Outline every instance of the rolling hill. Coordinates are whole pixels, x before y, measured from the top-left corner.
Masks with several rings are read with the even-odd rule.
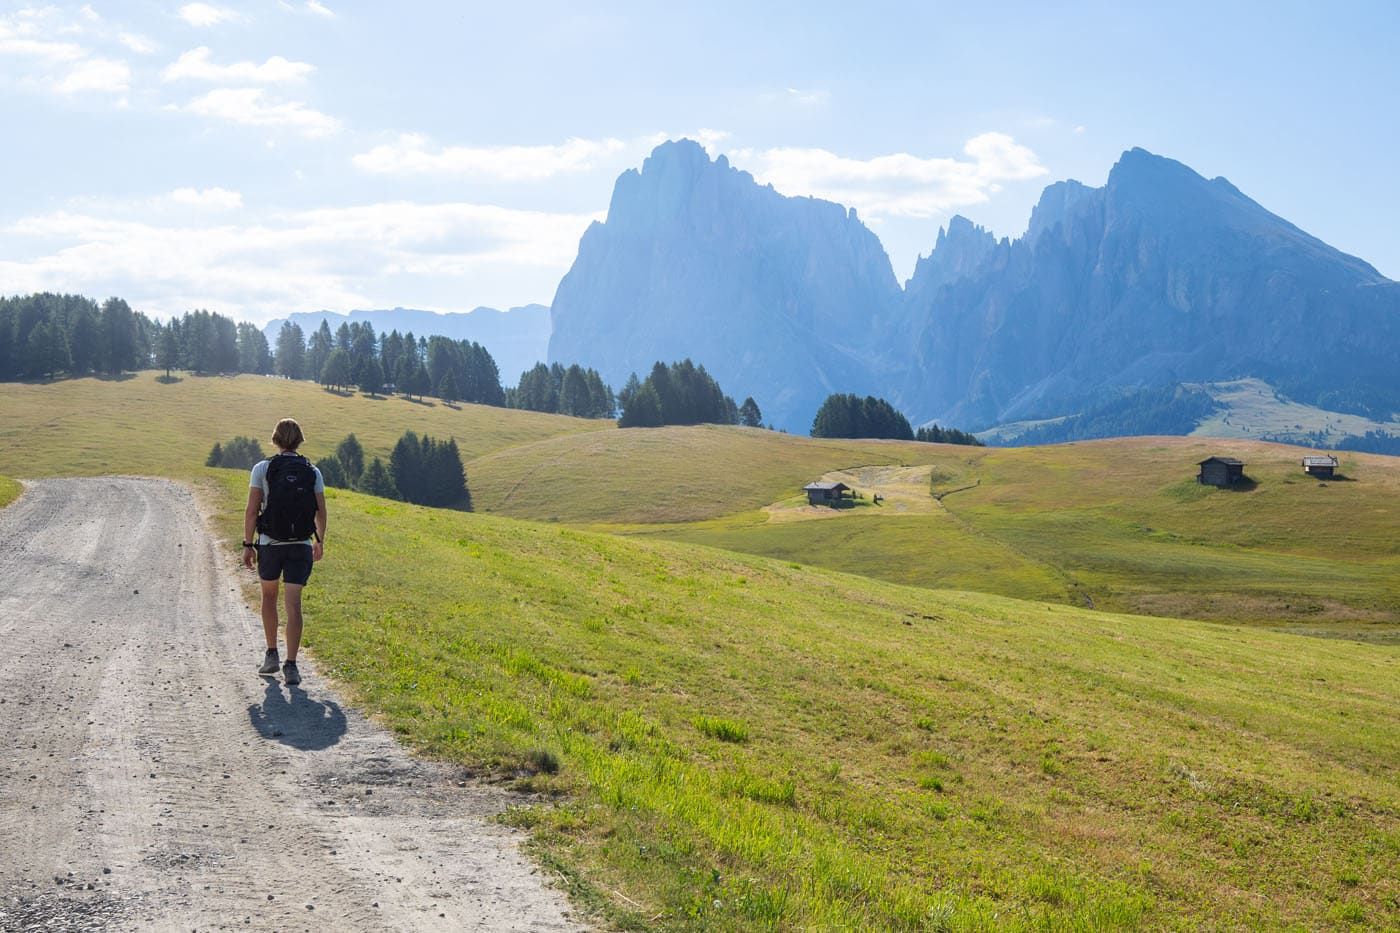
[[[613,429],[613,422],[471,405],[450,408],[436,402],[330,393],[311,383],[251,375],[232,377],[185,377],[172,384],[163,384],[154,372],[143,372],[115,380],[87,378],[46,385],[13,383],[0,385],[0,472],[15,476],[116,474],[187,476],[191,464],[202,464],[212,444],[237,435],[252,436],[268,448],[271,429],[281,417],[296,416],[308,434],[304,452],[313,459],[330,453],[345,435],[354,431],[369,456],[386,457],[406,428],[438,437],[455,437],[464,460],[508,446],[527,443],[559,434]]]

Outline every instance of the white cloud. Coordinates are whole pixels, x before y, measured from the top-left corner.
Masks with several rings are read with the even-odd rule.
[[[300,81],[315,70],[315,66],[305,62],[291,61],[280,56],[271,57],[261,64],[249,61],[220,65],[212,62],[210,48],[202,46],[184,52],[161,72],[162,79],[167,82],[185,79],[215,82],[243,82],[274,83]]]
[[[55,83],[54,90],[63,94],[74,94],[84,92],[94,92],[114,94],[123,94],[129,89],[131,73],[129,66],[123,61],[98,58],[80,60],[65,76]]]
[[[137,33],[123,31],[118,34],[118,41],[129,50],[137,54],[152,54],[159,48],[155,41]]]
[[[81,59],[87,54],[82,47],[73,43],[6,35],[0,31],[0,54],[19,55],[43,60],[49,62],[69,62]]]
[[[312,138],[334,134],[340,127],[340,122],[335,118],[295,101],[275,102],[268,100],[262,88],[221,88],[207,93],[191,101],[183,110],[203,116],[253,126],[290,128]]]
[[[155,223],[147,209],[61,211],[24,218],[0,229],[0,256],[32,255],[28,260],[0,259],[0,280],[17,292],[58,289],[125,296],[145,312],[165,316],[201,306],[258,320],[295,310],[326,308],[340,310],[391,303],[455,309],[474,301],[517,302],[520,295],[568,269],[584,229],[601,215],[557,214],[517,210],[487,204],[391,202],[270,214],[251,223]],[[496,294],[482,283],[498,281]]]
[[[1083,125],[1076,125],[1073,130],[1074,134],[1078,135],[1082,135],[1086,131],[1086,127]]]
[[[335,18],[336,13],[317,0],[306,0],[305,6],[307,10],[311,12],[326,18]]]
[[[870,217],[890,216],[931,217],[962,206],[984,202],[1006,182],[1027,180],[1048,174],[1034,152],[1005,134],[989,132],[970,139],[963,148],[966,159],[947,157],[921,158],[904,152],[861,160],[843,157],[820,148],[775,148],[754,153],[754,176],[789,194],[812,195],[852,206]]]
[[[243,201],[241,193],[218,187],[200,189],[185,187],[171,191],[170,200],[180,205],[211,210],[231,210],[243,207]]]
[[[561,174],[587,171],[593,168],[600,158],[623,151],[627,144],[615,138],[593,140],[572,138],[558,145],[468,147],[454,146],[431,149],[425,136],[404,133],[395,143],[380,145],[353,157],[353,164],[364,171],[379,174],[454,174],[484,177],[508,181],[539,180]]]
[[[791,101],[805,107],[821,106],[828,102],[829,94],[826,90],[812,89],[802,89],[790,87],[786,89],[787,98]]]
[[[207,27],[238,20],[242,18],[235,10],[201,2],[195,2],[182,5],[178,11],[179,17],[191,26],[200,27]]]
[[[35,59],[48,64],[78,61],[87,55],[84,48],[74,42],[53,38],[62,35],[72,35],[74,27],[64,24],[57,9],[45,8],[25,8],[9,15],[0,15],[0,55],[16,55]]]

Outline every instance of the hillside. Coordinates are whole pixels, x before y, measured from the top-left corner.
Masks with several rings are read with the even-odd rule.
[[[1146,611],[1225,618],[1291,589],[1334,615],[1368,600],[1393,611],[1396,461],[1356,455],[1342,462],[1349,479],[1324,486],[1297,478],[1289,447],[1238,442],[1256,485],[1239,493],[1200,489],[1190,478],[1203,441],[1146,439],[1005,450],[875,442],[825,442],[729,427],[620,431],[554,416],[335,396],[311,386],[260,379],[190,379],[168,386],[145,374],[125,381],[0,387],[0,472],[22,476],[123,471],[218,479],[211,505],[229,547],[238,538],[245,475],[198,467],[212,437],[256,428],[291,407],[327,442],[352,426],[373,450],[408,428],[458,434],[495,515],[446,512],[331,490],[335,545],[308,592],[308,647],[355,698],[423,751],[501,775],[554,801],[513,810],[545,865],[563,871],[574,896],[619,927],[1094,928],[1394,926],[1400,874],[1400,739],[1391,724],[1400,663],[1388,646],[1300,638],[1247,627],[1085,610],[1138,600]],[[782,552],[782,560],[504,517],[517,506],[579,521],[610,501],[635,522],[613,530],[674,537],[738,534],[728,546]],[[887,496],[829,518],[795,502],[790,476],[840,475]],[[944,592],[871,578],[938,567]],[[977,589],[1047,596],[1049,603],[965,591]],[[942,495],[932,507],[917,497],[923,482]],[[668,524],[634,524],[650,512]]]
[[[1391,546],[1400,522],[1400,460],[1354,453],[1342,458],[1343,481],[1320,485],[1300,472],[1301,448],[1243,440],[1139,438],[1035,448],[978,448],[885,442],[827,442],[743,429],[708,427],[621,431],[557,438],[498,452],[468,464],[479,509],[517,517],[593,524],[608,530],[688,541],[847,571],[899,583],[983,591],[1122,611],[1244,622],[1304,632],[1390,640],[1400,638],[1400,562]],[[957,490],[923,512],[900,510],[896,504],[856,509],[825,521],[786,521],[767,508],[797,495],[802,485],[837,470],[884,464],[929,466],[929,492]],[[1255,484],[1245,491],[1220,491],[1195,484],[1196,462],[1220,451],[1242,456]],[[852,484],[870,496],[880,488],[858,479]]]
[[[867,464],[918,463],[928,457],[929,445],[888,441],[822,440],[763,430],[713,425],[620,430],[594,436],[559,436],[482,457],[469,464],[477,510],[523,518],[581,523],[685,522],[720,516],[766,504],[828,471]]]
[[[1400,689],[1400,664],[1390,650],[1188,622],[1138,618],[966,594],[941,594],[679,544],[637,541],[482,515],[437,512],[334,492],[338,549],[308,593],[313,651],[359,698],[422,749],[469,764],[519,770],[527,786],[569,796],[515,812],[513,823],[532,828],[540,856],[566,871],[576,894],[622,927],[975,929],[1329,927],[1394,924],[1400,871],[1399,749],[1390,700]],[[415,569],[409,586],[400,569],[410,551]]]
[[[155,372],[142,372],[115,380],[88,378],[48,384],[0,384],[0,472],[13,476],[121,474],[187,476],[191,466],[201,466],[213,443],[238,435],[253,436],[267,449],[271,429],[281,417],[297,417],[308,435],[304,452],[313,459],[331,452],[344,435],[355,432],[369,456],[386,456],[406,428],[440,437],[455,437],[464,459],[557,435],[612,429],[613,423],[473,405],[450,408],[434,402],[330,393],[311,383],[250,375],[234,377],[184,377],[172,384],[162,383]]]

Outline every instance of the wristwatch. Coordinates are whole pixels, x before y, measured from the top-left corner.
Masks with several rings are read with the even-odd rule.
[[[252,543],[247,541],[243,541],[241,546],[245,549],[249,548],[253,548],[256,546]]]

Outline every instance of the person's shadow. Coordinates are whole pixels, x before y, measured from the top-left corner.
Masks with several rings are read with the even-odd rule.
[[[261,736],[301,750],[321,750],[336,744],[347,731],[347,720],[341,708],[332,700],[319,701],[312,698],[298,686],[286,688],[285,694],[282,683],[269,679],[266,685],[265,697],[261,705],[253,704],[248,707],[250,723]]]

